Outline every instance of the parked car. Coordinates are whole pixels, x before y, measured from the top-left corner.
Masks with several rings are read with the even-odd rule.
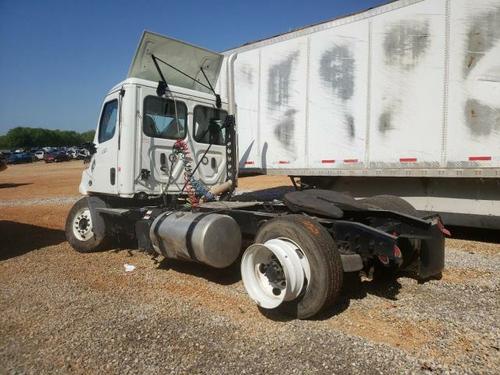
[[[7,159],[7,164],[14,164],[29,163],[33,162],[33,155],[29,153],[25,152],[13,152]]]
[[[77,158],[78,152],[76,149],[73,148],[66,151],[66,152],[70,158],[75,159]]]
[[[0,171],[2,171],[6,169],[7,169],[7,164],[5,158],[0,153]]]
[[[79,148],[77,155],[77,159],[82,160],[84,160],[90,156],[90,151],[85,148],[81,148],[80,150]]]
[[[47,153],[46,153],[44,157],[44,161],[47,163],[56,162],[69,161],[70,159],[70,157],[64,152],[63,152],[59,151],[61,152]]]
[[[34,156],[35,156],[37,160],[43,160],[46,153],[44,150],[38,150],[34,152]]]

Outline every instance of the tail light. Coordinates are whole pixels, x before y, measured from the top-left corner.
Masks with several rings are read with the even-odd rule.
[[[397,245],[394,245],[393,254],[395,258],[400,258],[402,257],[402,253],[400,249]]]
[[[443,234],[448,237],[451,237],[451,232],[447,229],[445,227],[443,223],[440,219],[438,219],[437,224],[438,227]]]
[[[386,255],[378,255],[378,258],[380,262],[384,265],[388,265],[389,263],[389,257]]]

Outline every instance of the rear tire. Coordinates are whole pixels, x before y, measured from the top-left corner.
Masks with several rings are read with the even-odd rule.
[[[255,243],[264,243],[270,239],[283,238],[289,239],[296,243],[304,253],[310,265],[311,275],[304,292],[298,298],[293,301],[283,303],[275,309],[293,317],[301,319],[309,319],[333,304],[338,296],[343,282],[343,271],[341,259],[334,240],[324,227],[314,220],[302,215],[289,215],[270,220],[258,232],[255,239]]]
[[[102,250],[110,243],[106,233],[105,222],[98,214],[95,214],[94,220],[92,220],[91,209],[88,202],[89,198],[85,197],[75,203],[71,209],[66,220],[65,231],[66,239],[75,250],[82,253],[87,253]],[[101,226],[100,231],[95,230],[96,224]]]

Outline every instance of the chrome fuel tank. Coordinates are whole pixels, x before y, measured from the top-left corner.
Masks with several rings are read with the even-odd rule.
[[[150,229],[150,237],[155,251],[168,258],[196,261],[217,268],[224,268],[229,266],[238,258],[241,248],[241,232],[239,226],[233,218],[227,215],[211,213],[174,212],[161,213],[154,221]]]

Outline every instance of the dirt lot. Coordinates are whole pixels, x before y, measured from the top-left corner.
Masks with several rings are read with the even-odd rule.
[[[63,230],[66,214],[78,195],[79,178],[83,167],[80,161],[48,165],[41,163],[13,166],[0,174],[0,369],[0,373],[95,373],[104,371],[111,373],[325,373],[496,373],[500,367],[500,295],[499,291],[500,245],[459,240],[447,240],[446,269],[441,280],[420,284],[412,278],[402,277],[393,282],[376,282],[368,279],[348,281],[338,304],[318,319],[311,321],[288,320],[273,314],[263,315],[246,296],[237,267],[222,271],[208,269],[201,266],[168,261],[156,263],[148,256],[137,251],[119,250],[85,255],[74,252],[65,241]],[[288,179],[279,177],[249,177],[241,179],[240,189],[249,190],[290,184]],[[135,265],[136,269],[128,274],[124,270],[125,263]]]

